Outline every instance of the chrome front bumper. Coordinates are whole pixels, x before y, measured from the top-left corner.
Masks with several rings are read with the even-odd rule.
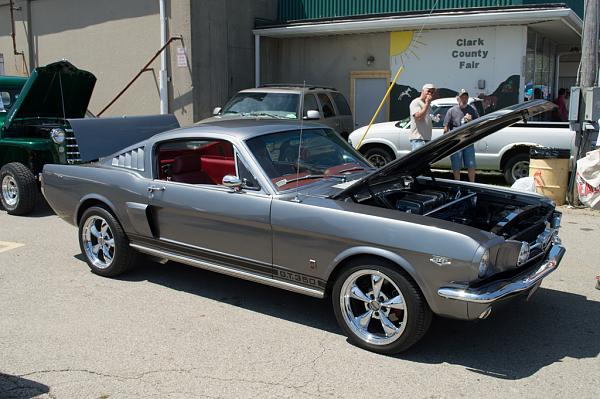
[[[480,304],[490,304],[510,295],[529,290],[534,287],[557,268],[565,252],[565,248],[557,243],[553,243],[545,259],[540,266],[526,274],[522,274],[512,279],[493,282],[483,287],[478,288],[458,287],[443,287],[438,290],[438,295],[444,298]]]

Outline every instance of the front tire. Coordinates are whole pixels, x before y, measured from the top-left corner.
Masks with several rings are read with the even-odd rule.
[[[528,153],[517,153],[513,155],[506,161],[504,169],[504,178],[507,183],[512,185],[517,179],[529,176],[529,170],[530,158]]]
[[[7,213],[13,215],[24,215],[29,213],[34,209],[38,194],[38,188],[35,176],[25,165],[17,162],[13,162],[5,165],[0,170],[0,200]]]
[[[375,146],[367,149],[364,154],[365,157],[374,167],[379,168],[393,161],[395,158],[394,154],[390,150],[385,147],[381,146]]]
[[[79,225],[79,241],[81,250],[91,271],[96,274],[107,277],[112,277],[123,273],[132,268],[135,262],[136,254],[129,246],[129,242],[121,226],[114,216],[108,211],[101,207],[94,206],[86,210],[81,217]]]
[[[362,348],[378,353],[389,355],[404,351],[420,340],[429,327],[432,317],[431,311],[418,286],[412,280],[393,265],[377,258],[366,257],[353,261],[336,280],[333,287],[332,300],[337,321],[344,332],[353,343]]]

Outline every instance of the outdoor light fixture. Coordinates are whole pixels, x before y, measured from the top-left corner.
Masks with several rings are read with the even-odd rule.
[[[375,60],[375,57],[373,55],[369,55],[366,60],[368,66],[369,66],[373,64]]]

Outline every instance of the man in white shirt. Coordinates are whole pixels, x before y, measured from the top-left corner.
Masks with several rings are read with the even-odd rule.
[[[435,86],[431,83],[423,85],[421,95],[410,103],[410,132],[409,137],[411,145],[411,150],[413,151],[423,146],[432,139],[432,117],[430,113],[430,104],[435,93]]]

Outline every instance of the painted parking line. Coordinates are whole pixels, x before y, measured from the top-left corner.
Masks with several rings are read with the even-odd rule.
[[[12,242],[8,242],[0,241],[0,253],[8,251],[14,249],[18,248],[25,245],[26,244]]]

